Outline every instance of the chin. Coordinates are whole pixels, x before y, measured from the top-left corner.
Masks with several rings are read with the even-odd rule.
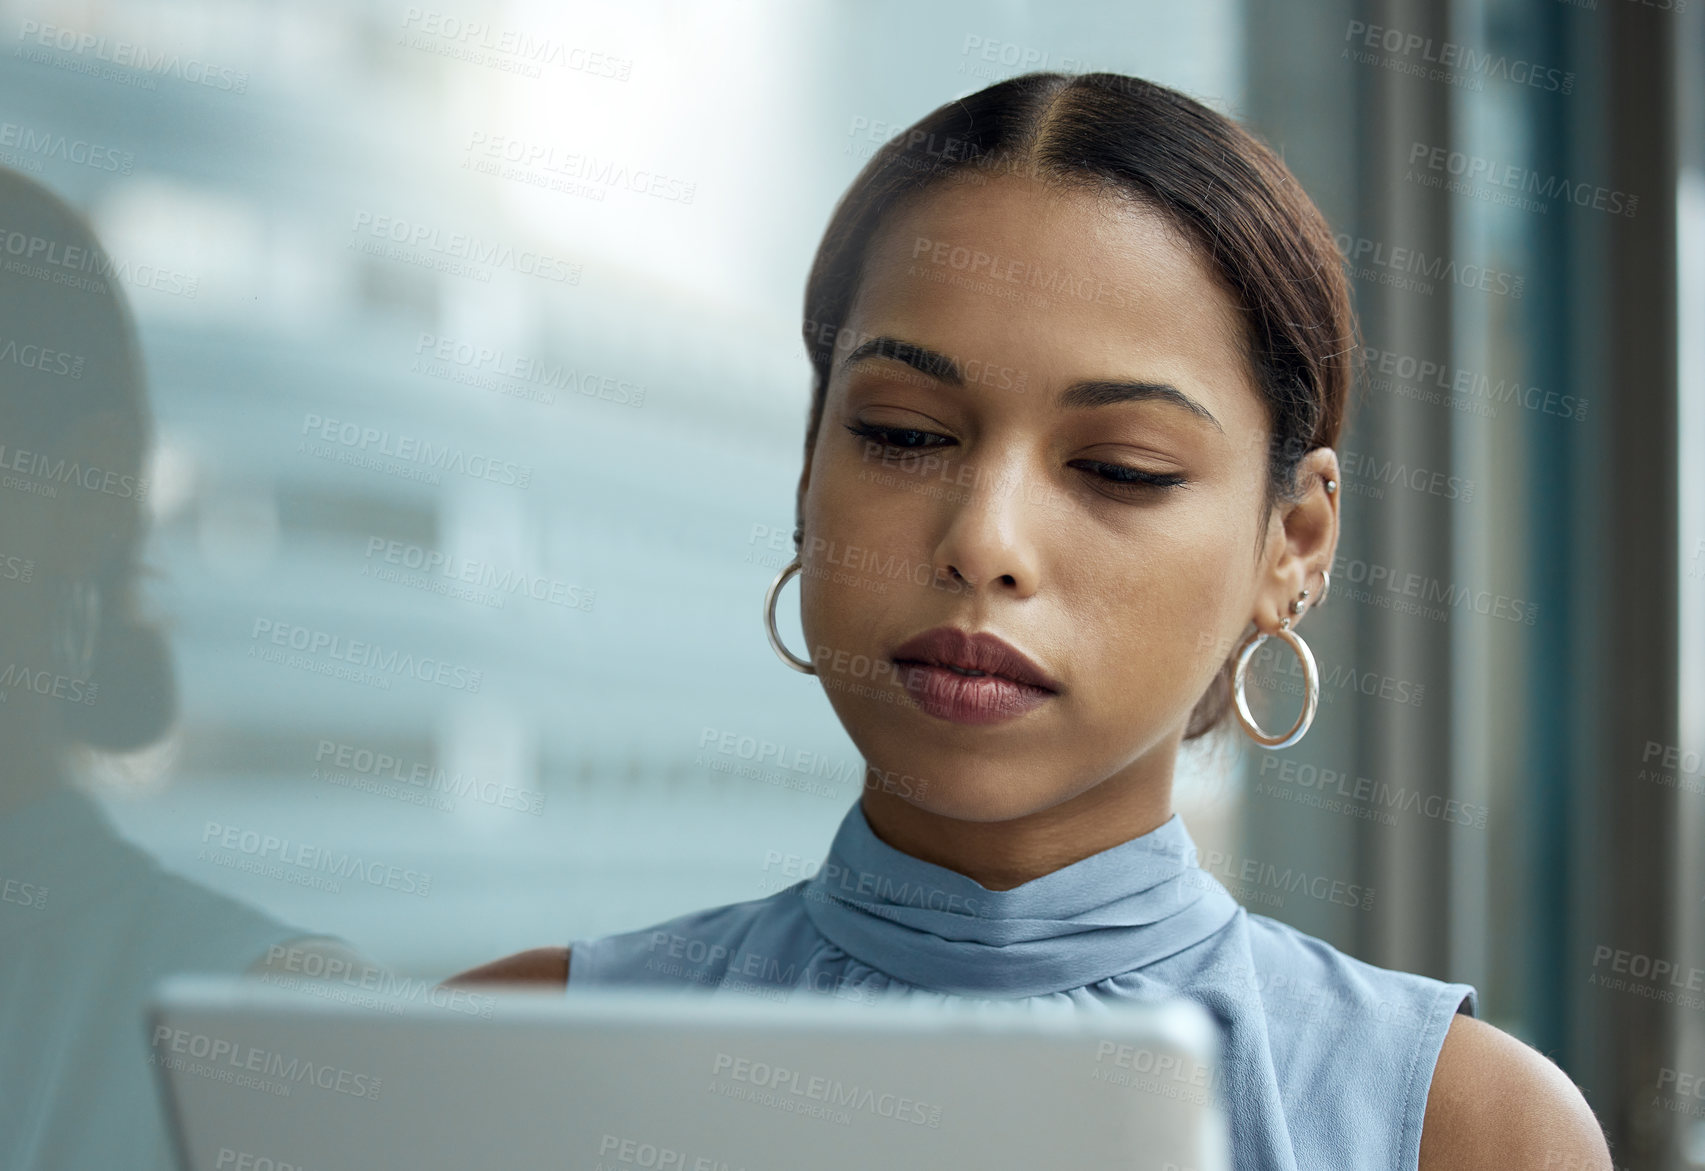
[[[867,779],[866,784],[882,800],[899,800],[923,812],[967,822],[988,823],[1015,820],[1051,807],[1071,794],[1042,794],[1021,779],[996,776],[942,778],[933,775],[927,783],[920,784],[903,771],[885,773],[879,769],[875,776]],[[884,783],[884,776],[901,778],[897,783]]]

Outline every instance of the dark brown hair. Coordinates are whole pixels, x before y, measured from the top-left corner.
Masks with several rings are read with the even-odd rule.
[[[1359,345],[1343,260],[1329,225],[1281,160],[1238,123],[1167,87],[1119,74],[1031,73],[1002,81],[940,107],[883,145],[856,177],[831,216],[806,283],[803,333],[813,369],[812,399],[805,439],[807,468],[819,428],[834,354],[846,342],[844,324],[858,294],[867,249],[886,217],[915,195],[943,181],[979,182],[1009,172],[1090,190],[1155,210],[1194,243],[1243,313],[1253,378],[1268,409],[1270,429],[1266,508],[1297,497],[1296,469],[1303,455],[1317,447],[1334,447],[1343,428]],[[1185,737],[1192,740],[1223,724],[1231,706],[1230,654],[1192,714]],[[796,500],[796,524],[802,524],[807,475],[802,473]]]
[[[21,263],[0,269],[0,320],[8,337],[27,339],[67,364],[63,369],[9,363],[0,368],[0,442],[14,452],[28,450],[54,469],[94,469],[95,452],[77,442],[78,426],[103,416],[120,440],[103,454],[108,483],[93,475],[106,504],[70,510],[81,523],[102,525],[99,557],[90,579],[101,599],[87,682],[94,686],[92,703],[54,704],[57,721],[43,736],[106,751],[128,751],[151,744],[168,731],[176,711],[175,677],[165,636],[143,614],[137,600],[145,529],[143,463],[152,436],[135,326],[115,269],[83,216],[40,182],[0,167],[0,219],[7,231],[8,252],[28,246],[28,256],[51,248],[60,265]],[[47,662],[52,603],[70,588],[71,582],[39,579],[40,597],[13,592],[0,608],[9,628],[2,639],[36,668]],[[33,495],[0,493],[0,536],[12,511],[41,506]],[[56,486],[72,500],[96,498],[93,490],[73,479]],[[41,613],[19,613],[21,608],[40,604]],[[6,553],[34,553],[10,546]]]

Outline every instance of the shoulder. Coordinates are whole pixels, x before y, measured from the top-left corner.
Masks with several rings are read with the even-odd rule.
[[[197,966],[216,971],[241,971],[298,940],[317,936],[315,932],[278,918],[264,910],[161,868],[150,859],[123,877],[122,892],[100,907],[80,907],[78,914],[97,915],[110,924],[112,946],[125,949],[122,963],[134,970],[188,970]]]
[[[1459,1013],[1452,1021],[1437,1060],[1427,1100],[1420,1149],[1420,1171],[1540,1166],[1572,1171],[1611,1171],[1612,1161],[1601,1127],[1578,1088],[1560,1068],[1526,1043],[1480,1020]]]
[[[826,944],[805,910],[808,882],[802,881],[763,897],[700,909],[638,929],[570,941],[573,947],[572,985],[584,987],[603,984],[714,987],[726,978],[787,971],[788,966],[820,950]]]
[[[697,984],[716,983],[742,945],[756,934],[769,939],[777,927],[805,919],[799,911],[802,882],[763,898],[700,909],[641,929],[575,940],[570,947],[535,947],[454,975],[444,983],[517,983],[567,988],[571,973],[576,986],[604,983],[672,983],[684,980]]]
[[[1446,1026],[1446,1016],[1465,1000],[1477,1006],[1478,992],[1470,985],[1446,982],[1412,972],[1374,965],[1281,921],[1250,912],[1247,917],[1251,961],[1269,1018],[1283,1028],[1289,1026],[1312,1035],[1331,1028],[1366,1039],[1406,1045],[1432,1028],[1434,1053]]]
[[[513,984],[559,986],[566,987],[571,953],[570,947],[542,947],[522,951],[457,974],[444,981],[444,985],[479,984]]]

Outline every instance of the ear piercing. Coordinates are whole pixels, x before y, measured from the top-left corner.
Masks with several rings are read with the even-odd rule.
[[[1297,598],[1292,600],[1289,607],[1292,616],[1300,616],[1306,607],[1311,591],[1305,587],[1300,592]],[[1319,598],[1314,604],[1316,606],[1324,604],[1330,587],[1330,578],[1329,571],[1322,569],[1323,583]]]

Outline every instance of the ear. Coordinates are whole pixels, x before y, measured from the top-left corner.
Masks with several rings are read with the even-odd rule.
[[[10,540],[8,552],[24,552],[37,562],[41,577],[75,579],[95,574],[111,553],[114,543],[127,537],[143,520],[138,502],[128,489],[119,490],[113,471],[133,467],[137,441],[134,422],[113,411],[95,411],[78,416],[44,453],[58,467],[75,469],[76,474],[64,476],[54,496],[20,498],[15,508],[9,503],[0,508]]]
[[[1270,518],[1253,620],[1259,631],[1276,633],[1283,618],[1291,617],[1293,628],[1320,598],[1325,574],[1333,562],[1339,531],[1339,499],[1344,493],[1335,453],[1332,448],[1320,447],[1309,451],[1300,462],[1296,473],[1301,499],[1277,502]],[[1291,606],[1305,588],[1309,591],[1301,614],[1293,613]],[[1339,485],[1330,494],[1325,487],[1329,480]]]

